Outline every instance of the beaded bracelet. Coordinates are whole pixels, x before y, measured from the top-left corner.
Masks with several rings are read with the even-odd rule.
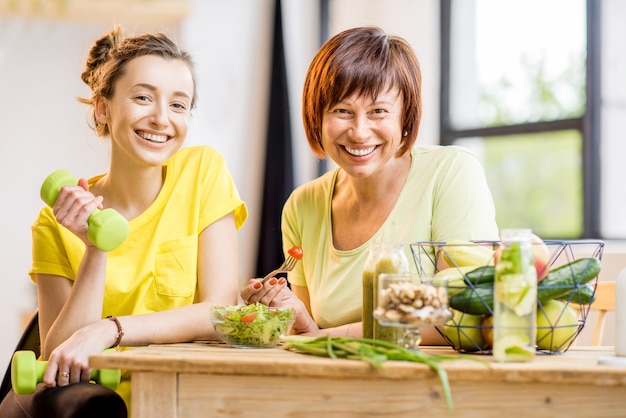
[[[118,352],[120,349],[120,345],[124,332],[123,328],[120,322],[117,317],[113,316],[107,316],[107,320],[108,319],[114,322],[115,322],[118,331],[116,337],[116,342],[109,348],[115,348]]]

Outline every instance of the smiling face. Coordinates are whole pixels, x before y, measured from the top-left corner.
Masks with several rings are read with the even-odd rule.
[[[96,102],[96,116],[100,122],[108,124],[112,143],[112,159],[129,160],[133,163],[146,166],[160,166],[183,145],[187,133],[192,99],[194,91],[194,83],[191,71],[183,61],[175,59],[167,59],[154,55],[145,55],[131,60],[126,65],[124,73],[115,83],[113,96],[109,99],[102,98]]]
[[[322,120],[322,145],[328,156],[350,176],[359,177],[367,177],[380,171],[387,167],[389,162],[395,159],[402,140],[402,124],[403,98],[397,88],[384,89],[376,98],[372,98],[367,95],[352,95],[326,110]]]

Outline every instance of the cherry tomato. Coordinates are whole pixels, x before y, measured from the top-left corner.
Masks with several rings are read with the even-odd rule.
[[[300,247],[296,246],[294,246],[288,250],[288,254],[290,255],[296,259],[301,260],[303,256],[303,251]]]
[[[252,313],[243,316],[240,318],[240,322],[245,323],[253,322],[256,318],[256,313]]]

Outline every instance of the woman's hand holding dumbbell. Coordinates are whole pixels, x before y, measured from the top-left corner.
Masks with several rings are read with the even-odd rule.
[[[65,170],[57,170],[48,176],[42,185],[40,193],[42,199],[45,203],[54,208],[54,213],[59,223],[73,232],[84,240],[87,244],[91,243],[102,251],[111,251],[118,247],[127,238],[129,231],[128,221],[114,209],[108,208],[100,211],[102,197],[96,197],[88,191],[88,186],[85,180],[78,181],[75,177]],[[68,189],[68,197],[56,204],[58,196],[64,186],[73,186]]]

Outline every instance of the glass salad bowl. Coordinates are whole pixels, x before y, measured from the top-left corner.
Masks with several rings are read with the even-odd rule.
[[[295,320],[295,308],[280,308],[268,307],[259,303],[247,305],[214,306],[211,311],[211,320],[220,338],[228,345],[239,348],[260,348],[273,347],[279,344],[281,336],[289,334]]]

